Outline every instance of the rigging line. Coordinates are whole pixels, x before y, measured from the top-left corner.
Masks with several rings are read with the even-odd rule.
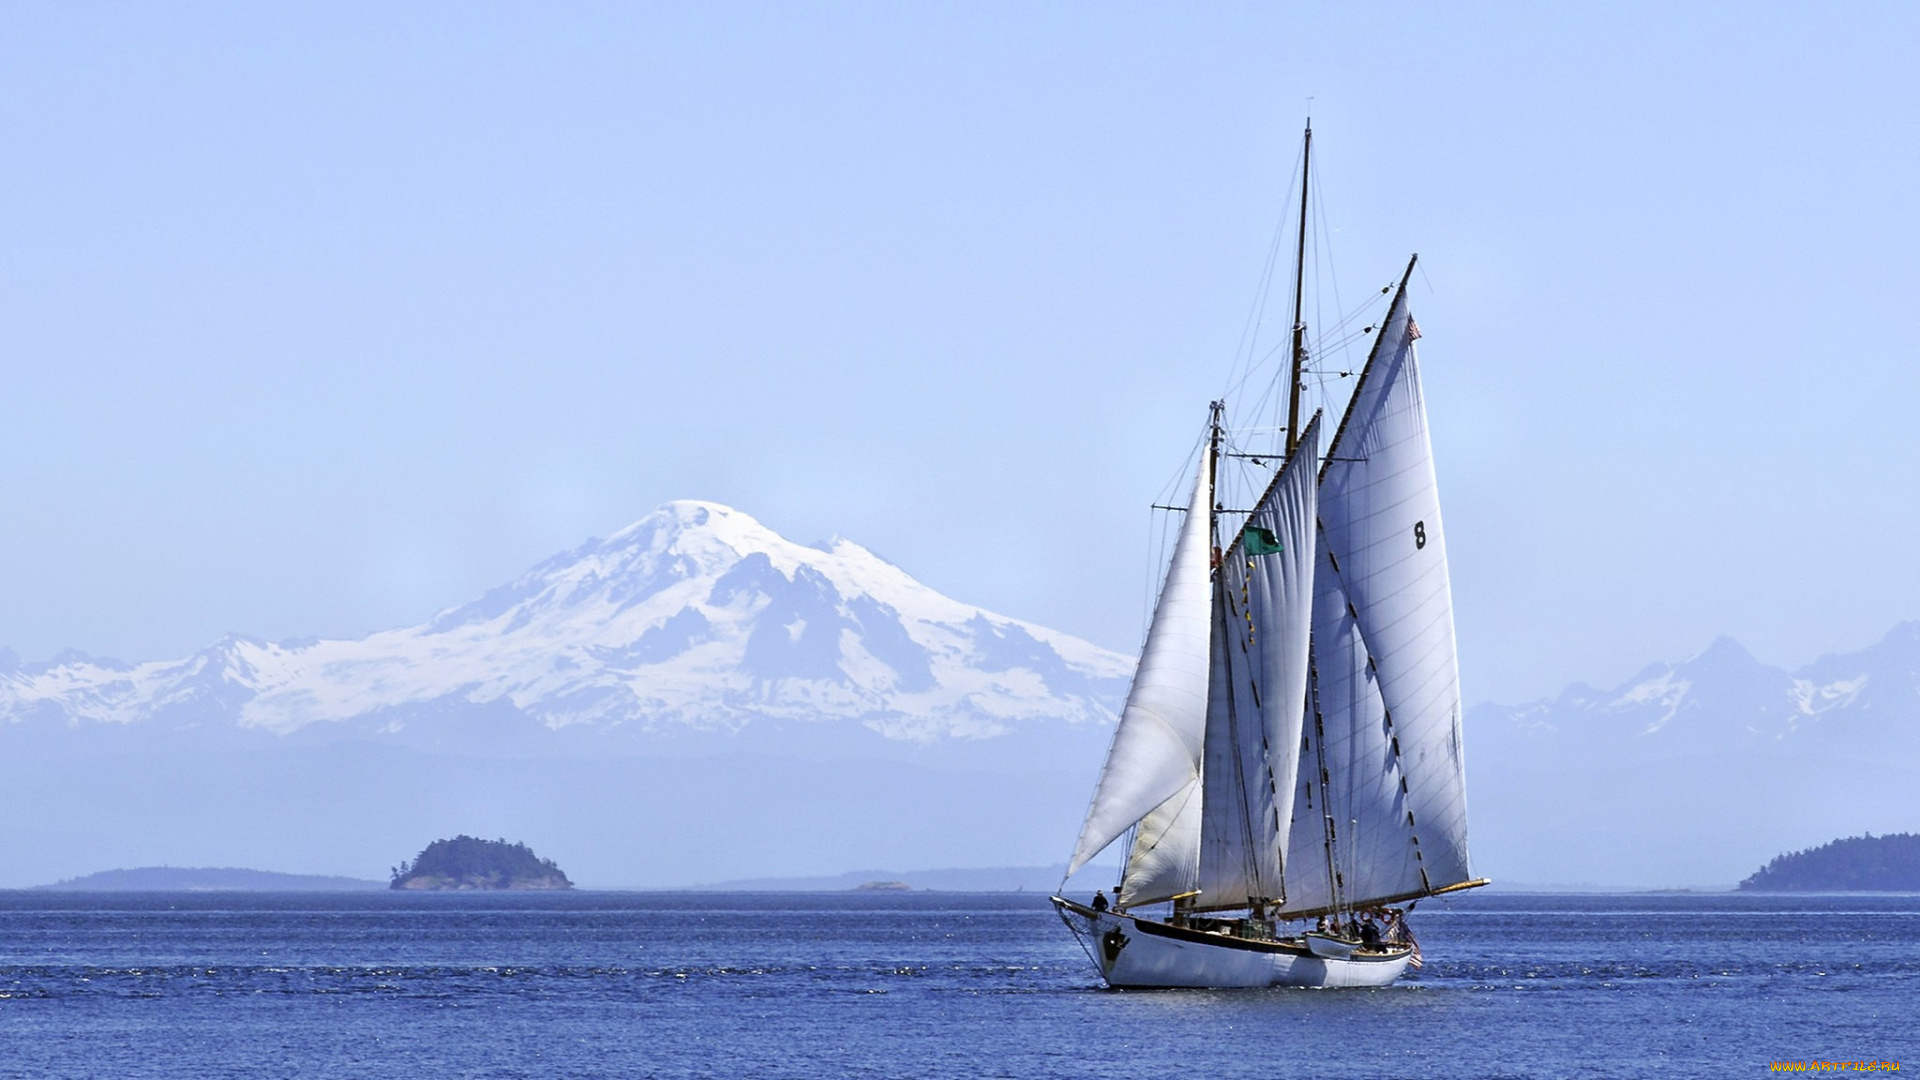
[[[1276,377],[1268,382],[1262,394],[1250,409],[1244,408],[1237,410],[1258,419],[1266,409],[1268,401],[1276,396],[1282,387],[1277,372]],[[1376,302],[1373,297],[1341,319],[1334,329],[1347,326],[1370,313]],[[1247,372],[1231,390],[1229,395],[1238,394],[1244,384],[1278,353],[1280,346],[1276,345],[1261,361],[1259,366]],[[1332,347],[1317,339],[1309,350],[1311,356],[1336,347],[1341,347],[1365,333],[1340,338]],[[1244,432],[1269,431],[1283,435],[1286,429],[1281,423],[1268,428],[1264,426],[1236,425],[1236,429]],[[1321,386],[1323,402],[1317,408],[1328,409],[1332,406],[1331,395],[1326,394]],[[1303,368],[1303,374],[1316,374],[1312,368]],[[1282,456],[1278,450],[1272,456]]]
[[[1323,363],[1342,366],[1348,366],[1351,362],[1347,357],[1347,348],[1352,342],[1370,336],[1374,327],[1370,326],[1363,329],[1348,329],[1335,336],[1331,334],[1322,342],[1319,358]],[[1336,351],[1342,355],[1336,356]]]
[[[1207,436],[1205,429],[1190,448],[1188,453],[1176,470],[1161,487],[1153,501],[1158,502],[1170,502],[1179,492],[1182,486],[1182,481],[1190,475],[1188,469],[1189,463],[1193,463],[1197,469],[1197,455],[1205,446]]]
[[[1235,380],[1230,385],[1223,398],[1230,399],[1235,395],[1257,374],[1276,358],[1282,348],[1289,343],[1283,342],[1272,347]],[[1276,384],[1279,380],[1277,376],[1271,382]]]
[[[1330,336],[1344,331],[1362,318],[1371,314],[1390,298],[1394,284],[1390,282],[1387,286],[1378,292],[1371,292],[1351,309],[1336,323],[1324,329],[1318,341],[1324,341]],[[1361,330],[1362,335],[1369,330]]]
[[[1273,269],[1284,238],[1284,221],[1277,224],[1262,271],[1256,286],[1256,296],[1247,321],[1243,328],[1241,340],[1236,346],[1233,360],[1234,368],[1245,362],[1257,351],[1258,334],[1264,324],[1265,312],[1270,298]]]
[[[1259,397],[1255,401],[1248,413],[1252,418],[1257,419],[1263,414],[1267,401],[1276,396],[1279,384],[1277,380],[1269,380]],[[1285,431],[1284,427],[1277,426],[1270,430],[1277,434]],[[1243,431],[1252,430],[1258,430],[1242,428]],[[1274,456],[1283,456],[1282,453]]]
[[[1164,570],[1171,556],[1166,533],[1171,524],[1163,521],[1157,546],[1154,535],[1154,510],[1148,509],[1149,521],[1147,535],[1148,560],[1146,566],[1143,592],[1147,599],[1141,622],[1140,638],[1143,644],[1151,626],[1152,615],[1159,598],[1159,586],[1162,582]],[[1187,466],[1184,462],[1160,489],[1156,502],[1169,502],[1187,474]],[[1190,449],[1185,461],[1195,461],[1197,452],[1204,448],[1207,436],[1205,430]]]
[[[1342,446],[1342,439],[1352,418],[1354,403],[1360,400],[1375,361],[1380,353],[1387,335],[1386,328],[1391,321],[1395,310],[1404,299],[1407,283],[1419,260],[1416,253],[1411,259],[1394,294],[1394,298],[1382,320],[1381,330],[1370,347],[1365,364],[1358,369],[1360,373],[1336,428],[1328,452],[1329,456],[1322,466],[1319,479],[1324,480],[1334,454],[1338,453]]]
[[[1276,225],[1257,287],[1256,296],[1243,329],[1228,376],[1230,382],[1238,371],[1245,357],[1250,359],[1257,349],[1258,333],[1264,322],[1265,310],[1270,299],[1273,272],[1285,239],[1290,218],[1283,211]],[[1294,189],[1290,178],[1300,172],[1297,167],[1289,171],[1289,185],[1283,207],[1291,203]],[[1296,156],[1295,165],[1300,163]]]
[[[1320,336],[1312,339],[1310,343],[1310,355],[1319,353],[1330,347],[1326,343],[1329,336],[1338,333],[1371,312],[1377,301],[1377,297],[1370,298],[1344,316],[1336,323],[1322,331]],[[1274,345],[1257,359],[1250,361],[1251,366],[1232,383],[1227,392],[1228,398],[1237,393],[1269,363],[1273,361],[1290,342],[1282,341]],[[1284,431],[1284,424],[1276,424],[1276,430]]]
[[[1326,348],[1326,342],[1334,335],[1341,334],[1363,317],[1371,313],[1379,300],[1391,291],[1391,285],[1386,292],[1371,295],[1333,324],[1322,329],[1319,335],[1314,340],[1314,344],[1322,349]],[[1359,334],[1363,335],[1368,331],[1362,330]]]
[[[1159,576],[1155,569],[1163,562],[1166,547],[1165,520],[1149,508],[1146,538],[1149,560],[1145,568],[1143,578],[1143,603],[1139,636],[1143,654],[1146,639],[1151,629],[1153,614],[1158,602],[1156,580]],[[1160,527],[1156,544],[1156,525]]]
[[[1310,344],[1309,355],[1316,355],[1334,348],[1342,349],[1364,334],[1343,336],[1331,345],[1327,344],[1328,337],[1371,313],[1378,303],[1378,297],[1371,296]],[[1284,341],[1277,343],[1264,354],[1229,387],[1226,396],[1230,401],[1242,392],[1245,385],[1277,358],[1282,348],[1291,343]],[[1269,401],[1276,397],[1281,387],[1281,373],[1276,371],[1275,376],[1267,381],[1266,388],[1251,408],[1240,407],[1235,410],[1257,419],[1263,414]],[[1258,428],[1284,434],[1286,426],[1276,423],[1272,428]],[[1331,408],[1331,395],[1322,393],[1322,408]],[[1244,431],[1256,429],[1247,425],[1237,425]]]
[[[1303,276],[1311,273],[1314,285],[1312,318],[1315,326],[1322,325],[1324,312],[1324,290],[1321,286],[1321,270],[1322,250],[1325,240],[1323,213],[1320,227],[1312,232],[1311,268],[1303,259],[1300,271]],[[1320,184],[1310,184],[1310,190],[1318,197],[1312,200],[1313,209],[1319,210],[1324,204],[1324,193],[1319,190]],[[1317,346],[1310,357],[1317,360]],[[1301,319],[1308,317],[1303,314]]]
[[[1327,223],[1324,184],[1315,184],[1321,196],[1314,204],[1320,225],[1314,250],[1316,283],[1316,315],[1322,310],[1327,293],[1332,292],[1336,314],[1345,308],[1340,296],[1330,228]],[[1332,395],[1326,392],[1326,383],[1320,385],[1323,409],[1332,405]],[[1328,331],[1334,333],[1346,324],[1344,320]],[[1327,347],[1323,344],[1316,344],[1316,357]],[[1323,263],[1326,288],[1321,288]]]
[[[1056,912],[1067,927],[1090,961],[1098,968],[1099,962],[1088,943],[1088,939],[1092,935],[1083,936],[1082,931],[1067,917],[1066,912],[1056,909]],[[1061,883],[1061,891],[1064,892],[1065,878]]]
[[[1336,310],[1343,309],[1344,305],[1341,299],[1338,283],[1337,268],[1333,264],[1333,259],[1330,243],[1327,256],[1328,268],[1328,278],[1335,302]],[[1321,230],[1324,235],[1331,235],[1327,221],[1327,216],[1323,198],[1316,204],[1321,221]],[[1323,194],[1325,185],[1320,185]],[[1342,325],[1346,325],[1344,319]]]
[[[1227,448],[1222,451],[1220,456],[1244,459],[1259,459],[1265,461],[1279,461],[1281,456],[1247,449],[1245,445],[1235,440],[1231,429],[1223,429],[1223,446]]]
[[[1348,348],[1353,342],[1371,334],[1355,332],[1345,335],[1329,343],[1329,347],[1322,352],[1323,370],[1354,370],[1355,366],[1349,358]]]
[[[1358,337],[1348,335],[1331,344],[1323,344],[1319,346],[1323,354],[1338,350],[1344,362],[1339,366],[1348,371],[1363,370],[1353,363],[1351,345]],[[1335,299],[1336,309],[1345,307],[1340,295],[1337,272],[1329,245],[1327,256],[1329,283]],[[1330,235],[1324,197],[1316,204],[1319,212],[1322,235]],[[1326,381],[1322,380],[1318,388],[1326,408],[1333,409],[1334,395],[1329,389]],[[1379,297],[1371,295],[1354,309],[1355,315],[1373,310]],[[1372,323],[1374,328],[1383,329],[1392,311],[1391,299],[1385,312]],[[1347,390],[1349,404],[1359,389],[1359,381]],[[1338,333],[1351,323],[1344,318],[1331,332]],[[1388,295],[1391,289],[1390,285],[1381,295]],[[1344,416],[1340,427],[1345,426]],[[1368,360],[1372,359],[1370,349]],[[1364,331],[1358,336],[1366,336]]]
[[[1275,360],[1278,354],[1278,346],[1271,350],[1237,380],[1229,391],[1228,400],[1240,393],[1245,386],[1255,375],[1260,374],[1267,365]],[[1277,373],[1266,381],[1270,393],[1272,387],[1281,381],[1281,376]],[[1254,419],[1258,419],[1258,415],[1254,415]]]

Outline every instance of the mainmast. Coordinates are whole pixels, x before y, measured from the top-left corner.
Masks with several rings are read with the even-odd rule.
[[[1292,455],[1295,446],[1300,446],[1300,380],[1308,364],[1308,326],[1300,320],[1300,302],[1308,281],[1308,180],[1313,173],[1313,117],[1308,117],[1308,134],[1300,155],[1300,242],[1294,246],[1294,373],[1286,397],[1286,454]]]
[[[1216,485],[1218,476],[1218,461],[1223,434],[1224,400],[1210,401],[1210,421],[1208,451],[1208,476],[1214,478]],[[1208,515],[1210,541],[1212,552],[1212,568],[1217,569],[1223,550],[1218,528],[1218,514],[1219,504],[1214,494],[1214,486],[1209,486],[1207,490],[1206,511]]]
[[[1293,351],[1285,450],[1290,457],[1299,440],[1300,401],[1306,352],[1302,305],[1304,280],[1304,253],[1308,219],[1308,187],[1310,174],[1311,122],[1308,118],[1304,139],[1300,213],[1297,243],[1292,332],[1293,336]]]

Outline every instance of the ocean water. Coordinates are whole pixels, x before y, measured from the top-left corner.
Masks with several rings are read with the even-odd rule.
[[[1920,896],[1583,896],[1478,894],[1420,904],[1413,919],[1427,967],[1383,990],[1109,991],[1041,896],[1016,894],[72,894],[0,891],[0,1077],[403,1077],[413,1080],[460,1077],[1518,1077],[1766,1074],[1772,1061],[1896,1061],[1920,1071]]]

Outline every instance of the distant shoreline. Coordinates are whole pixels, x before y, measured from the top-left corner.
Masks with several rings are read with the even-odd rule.
[[[296,874],[240,868],[178,867],[161,866],[101,871],[53,883],[28,887],[36,891],[67,892],[361,892],[387,889],[386,882],[341,876]]]
[[[1061,867],[1014,867],[1006,868],[948,869],[907,872],[869,870],[811,877],[740,879],[693,885],[579,885],[574,891],[601,894],[753,895],[758,894],[829,895],[839,894],[892,895],[906,893],[989,894],[1048,896],[1059,890]],[[136,893],[254,892],[355,893],[389,890],[387,882],[342,876],[298,874],[240,868],[162,867],[105,870],[53,883],[0,889],[7,892]],[[1760,893],[1730,884],[1656,887],[1497,881],[1479,893],[1506,896],[1709,896]],[[1801,895],[1860,895],[1862,890],[1833,889]],[[1095,886],[1075,881],[1065,891],[1090,893]],[[1895,890],[1883,895],[1909,895]]]

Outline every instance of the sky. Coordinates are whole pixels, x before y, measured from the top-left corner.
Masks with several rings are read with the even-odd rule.
[[[1359,298],[1421,255],[1412,290],[1453,570],[1465,698],[1511,702],[1551,694],[1576,678],[1605,686],[1730,633],[1767,661],[1792,665],[1866,645],[1920,610],[1917,360],[1910,333],[1920,156],[1920,9],[1907,5],[924,4],[294,5],[0,5],[0,559],[0,643],[32,661],[71,647],[128,660],[180,657],[225,635],[351,637],[422,620],[674,498],[719,500],[796,539],[854,538],[946,594],[1131,653],[1142,636],[1159,499],[1232,372],[1312,109],[1326,281]]]

